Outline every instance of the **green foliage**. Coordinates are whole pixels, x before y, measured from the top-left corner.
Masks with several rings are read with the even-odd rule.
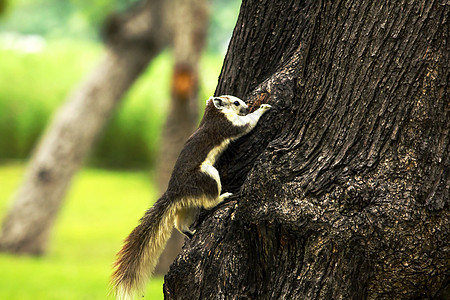
[[[157,197],[156,189],[151,183],[148,175],[142,172],[115,172],[91,169],[82,171],[75,179],[64,206],[55,226],[49,253],[43,257],[18,257],[6,254],[0,254],[0,299],[44,300],[59,299],[113,299],[107,296],[109,277],[111,273],[111,265],[124,237],[130,232],[144,212]],[[7,211],[7,201],[23,176],[24,165],[0,165],[0,219]],[[163,278],[153,278],[147,288],[146,299],[163,299],[162,292]]]
[[[224,52],[227,48],[229,40],[232,35],[233,29],[236,23],[241,2],[240,0],[212,0],[212,7],[210,17],[210,24],[208,38],[208,50],[216,52]]]
[[[98,58],[101,48],[91,43],[87,44],[64,41],[50,43],[44,51],[36,53],[27,53],[11,50],[0,50],[0,67],[2,71],[0,83],[0,159],[15,158],[24,158],[29,154],[32,147],[43,130],[53,110],[60,105],[68,93],[74,86],[93,65]]]
[[[114,12],[123,10],[137,0],[96,0],[92,1],[82,0],[72,0],[68,1],[52,0],[15,0],[11,6],[13,6],[6,17],[0,25],[0,29],[4,31],[18,32],[22,34],[35,34],[47,36],[60,37],[74,36],[83,37],[96,37],[100,27],[107,15]],[[0,0],[0,10],[8,3],[4,0]]]
[[[70,26],[60,26],[63,24],[69,24],[74,12],[74,7],[69,1],[51,0],[15,0],[9,13],[0,25],[0,29],[4,31],[12,31],[24,34],[57,35],[66,36],[69,30]]]
[[[67,1],[53,0],[8,0],[0,0],[0,17],[1,15],[1,4],[6,2],[9,6],[6,13],[0,21],[0,31],[9,32],[15,32],[23,34],[35,34],[50,37],[70,37],[98,39],[101,25],[102,25],[106,17],[112,13],[123,11],[135,4],[140,2],[140,0],[71,0]],[[240,4],[241,0],[212,0],[211,5],[210,24],[208,34],[208,50],[218,53],[223,53],[227,45],[237,19]]]
[[[25,53],[9,50],[0,50],[0,67],[2,71],[0,83],[0,160],[21,159],[28,157],[51,117],[67,96],[95,65],[101,55],[102,49],[97,43],[69,40],[64,41],[50,41],[43,51],[34,53]],[[170,53],[166,52],[156,58],[125,96],[123,103],[111,120],[106,130],[93,151],[90,162],[95,165],[109,167],[149,167],[155,160],[158,148],[159,137],[169,103],[169,88],[172,65]],[[201,106],[208,96],[212,94],[217,83],[222,57],[215,55],[205,55],[201,68],[201,83],[200,100]]]
[[[76,10],[83,16],[93,29],[96,29],[100,27],[104,20],[110,13],[114,12],[123,11],[135,3],[140,1],[138,0],[70,0]]]
[[[0,17],[6,12],[9,4],[7,0],[0,0]]]

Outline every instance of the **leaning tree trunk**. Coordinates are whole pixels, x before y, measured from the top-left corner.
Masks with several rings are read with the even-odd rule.
[[[169,23],[170,23],[174,64],[171,87],[171,101],[169,114],[164,127],[157,169],[157,180],[161,193],[165,192],[174,165],[185,142],[194,131],[198,123],[198,72],[200,60],[205,40],[208,23],[208,2],[204,0],[175,0],[171,2]],[[155,274],[166,274],[170,265],[180,251],[184,242],[184,236],[177,231],[173,231],[159,262],[155,269]]]
[[[262,102],[274,106],[252,133],[231,146],[218,163],[224,191],[235,193],[230,201],[200,216],[195,237],[187,243],[166,277],[164,292],[168,299],[441,299],[449,296],[450,256],[449,238],[450,130],[448,83],[448,4],[442,0],[382,1],[328,1],[244,0],[218,85],[216,94],[232,94],[245,98],[255,107]]]
[[[50,230],[72,177],[80,167],[83,161],[123,95],[148,64],[163,48],[166,43],[166,35],[161,16],[164,0],[146,2],[130,11],[110,18],[105,27],[105,36],[107,43],[106,53],[101,62],[69,98],[57,113],[41,141],[28,166],[24,180],[13,200],[13,204],[4,221],[0,238],[0,250],[17,253],[40,254],[45,251]]]

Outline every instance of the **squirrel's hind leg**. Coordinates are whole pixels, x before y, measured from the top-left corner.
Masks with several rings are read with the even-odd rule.
[[[177,230],[186,236],[190,239],[191,239],[195,232],[195,230],[190,230],[190,225],[194,222],[197,210],[194,206],[189,208],[180,208],[175,218],[175,223],[174,225]]]

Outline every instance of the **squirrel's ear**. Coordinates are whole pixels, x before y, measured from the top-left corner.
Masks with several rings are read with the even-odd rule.
[[[220,110],[224,108],[224,104],[222,99],[218,97],[214,97],[213,100],[213,102],[216,108]]]

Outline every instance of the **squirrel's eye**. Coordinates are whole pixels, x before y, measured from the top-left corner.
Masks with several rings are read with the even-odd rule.
[[[237,101],[236,100],[233,104],[236,106],[239,106],[241,104]]]

